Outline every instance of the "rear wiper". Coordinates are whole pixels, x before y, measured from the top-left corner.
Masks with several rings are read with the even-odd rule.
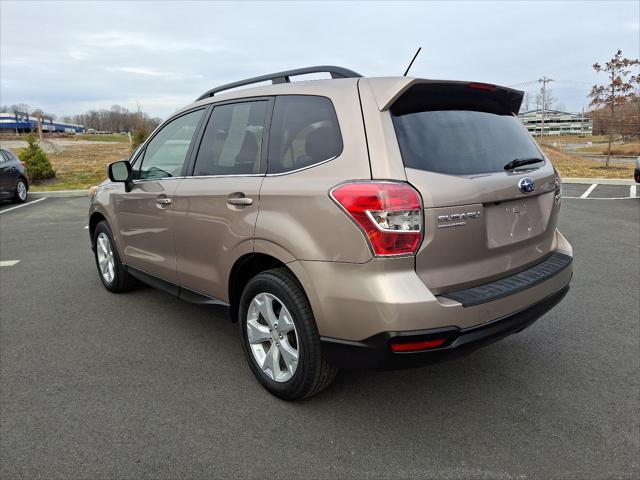
[[[542,162],[544,162],[544,158],[534,157],[529,157],[531,158],[515,159],[504,165],[504,170],[512,170],[521,166]]]

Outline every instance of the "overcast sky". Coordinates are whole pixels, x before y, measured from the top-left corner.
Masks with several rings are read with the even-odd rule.
[[[556,80],[551,86],[554,95],[572,112],[588,107],[587,92],[597,79],[591,64],[608,60],[619,47],[625,55],[638,58],[640,51],[640,2],[481,2],[298,3],[130,2],[17,2],[0,0],[0,104],[24,103],[60,116],[118,104],[135,111],[137,100],[150,115],[165,117],[211,87],[239,79],[285,69],[329,63],[350,68],[368,76],[401,75],[418,45],[424,47],[410,74],[418,77],[470,80],[512,85],[534,80],[545,74]],[[521,87],[535,93],[536,86]]]

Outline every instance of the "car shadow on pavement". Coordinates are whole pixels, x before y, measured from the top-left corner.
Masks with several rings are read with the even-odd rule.
[[[313,418],[317,415],[327,415],[333,425],[341,430],[352,428],[358,430],[365,424],[377,424],[392,432],[405,428],[417,419],[430,422],[432,428],[451,428],[452,421],[478,417],[480,426],[492,420],[513,429],[526,420],[522,413],[549,408],[550,403],[561,409],[564,399],[548,397],[548,382],[562,383],[562,375],[550,381],[543,372],[563,372],[562,361],[541,352],[533,334],[522,332],[471,353],[467,356],[420,368],[388,371],[341,370],[334,384],[320,394],[299,402],[286,402],[272,396],[256,382],[246,362],[239,339],[238,324],[230,322],[227,307],[191,304],[178,300],[151,288],[144,287],[135,292],[155,304],[164,304],[162,309],[169,314],[154,320],[179,332],[178,336],[197,337],[199,342],[185,341],[194,349],[184,355],[193,355],[190,361],[198,364],[205,371],[196,377],[210,383],[203,397],[213,403],[225,390],[239,401],[249,396],[256,402],[236,407],[246,412],[252,411],[256,406],[273,408],[277,412]]]

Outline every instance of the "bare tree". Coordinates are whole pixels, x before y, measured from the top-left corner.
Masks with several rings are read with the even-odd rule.
[[[529,92],[525,92],[521,108],[523,111],[527,111],[529,110],[530,102],[530,94]]]
[[[29,105],[22,103],[18,103],[20,104],[16,104],[9,106],[10,111],[13,113],[28,113],[32,110],[31,109]]]
[[[640,137],[640,95],[636,95],[621,107],[621,128],[620,132],[623,142],[627,142],[631,139],[636,139]]]
[[[544,109],[545,110],[552,110],[552,108],[557,99],[553,96],[551,88],[547,88],[544,97],[544,106],[543,103],[543,95],[541,90],[537,93],[535,99],[536,105],[536,109],[540,110]]]
[[[631,75],[631,68],[640,65],[640,61],[637,59],[624,58],[619,48],[613,58],[606,62],[603,66],[596,62],[593,67],[597,73],[605,72],[607,75],[607,84],[597,84],[593,86],[589,95],[592,99],[591,106],[602,107],[607,107],[609,111],[609,119],[607,127],[608,135],[608,147],[606,163],[608,169],[610,162],[610,157],[613,135],[616,128],[615,116],[617,107],[625,103],[629,100],[633,100],[637,95],[635,90],[640,86],[640,74]]]
[[[31,111],[30,115],[36,117],[43,119],[47,119],[54,120],[58,117],[54,114],[47,113],[41,109],[34,109],[36,110]]]

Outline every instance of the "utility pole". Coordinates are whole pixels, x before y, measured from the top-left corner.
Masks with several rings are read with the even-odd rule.
[[[542,83],[541,91],[542,95],[542,112],[541,131],[541,135],[544,136],[544,129],[546,109],[546,84],[554,80],[543,75],[542,79],[538,79],[538,83]]]

